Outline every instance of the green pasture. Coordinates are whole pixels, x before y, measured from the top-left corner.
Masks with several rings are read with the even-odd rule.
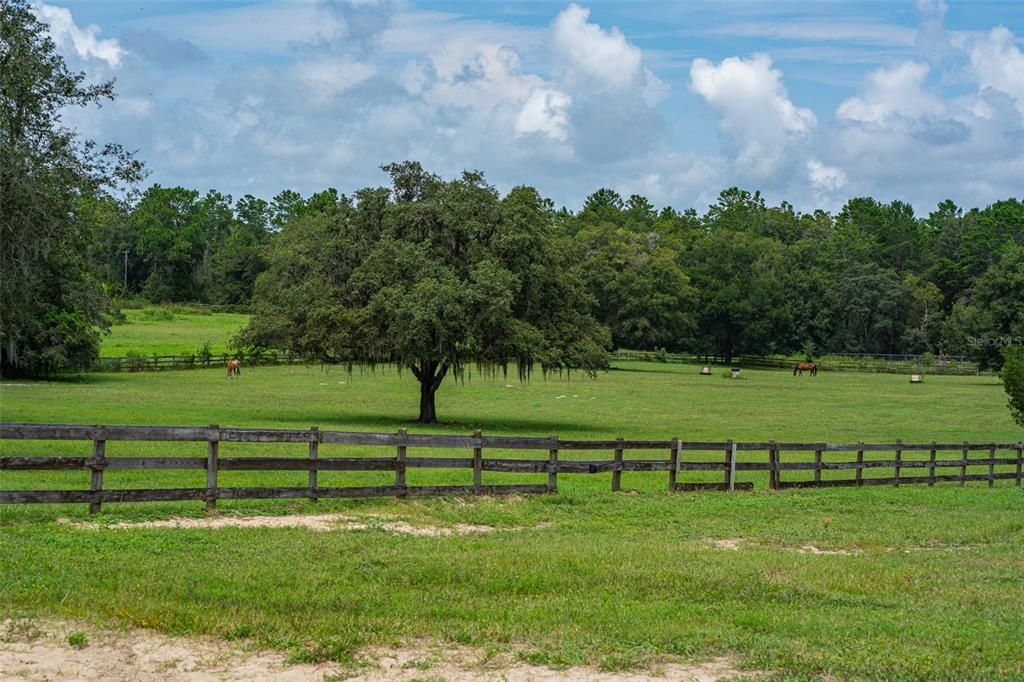
[[[150,306],[143,308],[122,310],[127,321],[113,325],[101,341],[101,356],[108,357],[135,355],[181,355],[198,354],[204,343],[209,342],[211,353],[229,352],[228,344],[237,331],[247,323],[249,316],[245,314],[225,313],[211,313],[198,308],[175,306]]]
[[[755,492],[668,493],[666,473],[624,473],[623,492],[612,494],[609,474],[560,475],[558,494],[511,498],[323,501],[220,501],[218,514],[338,512],[374,524],[383,519],[443,527],[462,523],[492,525],[494,533],[437,537],[398,535],[381,528],[320,533],[302,529],[116,529],[103,527],[118,521],[204,514],[201,503],[108,504],[90,520],[85,504],[0,507],[0,616],[78,617],[102,623],[150,626],[174,633],[205,633],[288,650],[297,660],[332,659],[347,667],[364,644],[396,645],[420,637],[515,653],[526,660],[556,666],[590,662],[608,669],[646,668],[662,660],[733,656],[740,666],[785,678],[1000,679],[1024,677],[1024,548],[1024,493],[1010,483],[888,487],[772,492],[754,475]],[[567,438],[682,438],[688,440],[1019,441],[1024,435],[1010,420],[1002,388],[993,377],[929,377],[919,386],[896,374],[823,373],[814,378],[744,368],[738,381],[683,365],[622,363],[596,379],[536,376],[530,381],[473,375],[463,383],[447,381],[437,397],[442,425],[413,425],[418,396],[412,375],[303,366],[243,368],[241,380],[227,380],[222,369],[130,374],[93,374],[55,382],[0,383],[0,411],[5,421],[246,426],[350,430],[551,435]],[[107,471],[105,488],[204,486],[205,471]],[[88,472],[3,474],[3,488],[87,487]],[[110,443],[107,455],[162,454],[204,455],[205,444]],[[305,473],[221,472],[221,485],[305,485]],[[2,454],[86,454],[89,444],[4,441]],[[304,445],[222,444],[221,455],[305,456]],[[410,470],[408,484],[469,483],[469,470]],[[393,473],[320,473],[322,485],[387,484]],[[321,455],[391,455],[383,449],[321,446]],[[542,482],[545,476],[484,473],[484,482]],[[56,522],[63,518],[101,524],[90,531]],[[485,452],[485,456],[541,457],[544,453]],[[571,453],[580,459],[610,458],[611,453]],[[739,540],[737,549],[719,549],[715,540]],[[628,457],[661,457],[668,453],[630,453]]]

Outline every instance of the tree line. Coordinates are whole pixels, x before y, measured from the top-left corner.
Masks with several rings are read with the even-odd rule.
[[[909,204],[896,200],[887,203],[868,197],[850,199],[838,213],[797,211],[788,203],[770,206],[760,193],[730,187],[702,215],[691,209],[657,208],[641,195],[625,198],[607,187],[590,194],[580,210],[557,209],[533,187],[518,187],[502,200],[477,172],[454,181],[450,202],[474,204],[466,221],[501,223],[500,208],[525,192],[537,198],[528,224],[517,225],[524,234],[539,232],[562,257],[559,267],[578,280],[586,295],[579,304],[608,330],[613,347],[688,352],[730,360],[738,355],[844,352],[887,354],[918,353],[968,356],[991,368],[1001,365],[1001,347],[1024,341],[1024,203],[1015,198],[965,210],[946,200],[920,218]],[[325,224],[314,240],[326,251],[338,239],[366,238],[391,206],[402,202],[400,187],[363,188],[347,196],[331,189],[307,197],[285,190],[269,201],[247,195],[237,201],[212,189],[204,195],[192,189],[153,185],[129,206],[110,199],[84,199],[80,208],[92,234],[90,266],[110,291],[157,302],[251,303],[259,276],[274,262],[290,256],[313,222]],[[387,167],[430,176],[423,168],[407,163]],[[499,205],[490,215],[480,215],[493,200]],[[366,235],[348,235],[355,223]],[[343,252],[355,247],[347,242],[335,248]]]

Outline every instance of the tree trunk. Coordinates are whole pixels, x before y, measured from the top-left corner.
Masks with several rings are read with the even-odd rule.
[[[412,366],[412,371],[420,383],[420,410],[418,423],[432,424],[437,422],[435,402],[435,395],[449,368],[448,363],[442,363],[439,368],[436,362],[424,362],[417,366]]]
[[[420,388],[420,408],[418,422],[425,424],[432,424],[437,422],[436,413],[435,401],[436,389],[433,388],[431,380],[426,382],[421,381]]]

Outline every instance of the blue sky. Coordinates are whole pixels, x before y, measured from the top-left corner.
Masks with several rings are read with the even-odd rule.
[[[576,2],[422,2],[379,0],[273,0],[247,1],[56,0],[35,5],[71,64],[95,79],[116,78],[120,98],[100,111],[68,111],[66,120],[90,136],[135,148],[151,172],[149,181],[269,198],[285,187],[307,194],[330,186],[344,192],[385,182],[379,164],[413,158],[443,176],[478,168],[502,191],[526,183],[573,209],[598,186],[645,195],[656,204],[703,210],[723,188],[735,185],[763,191],[771,202],[789,201],[800,209],[837,209],[853,195],[907,200],[923,215],[946,197],[969,207],[1024,193],[1024,2]]]

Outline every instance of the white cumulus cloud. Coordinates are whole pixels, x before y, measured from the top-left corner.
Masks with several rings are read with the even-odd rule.
[[[772,67],[771,57],[760,53],[748,59],[737,57],[727,58],[717,65],[703,58],[695,59],[690,69],[691,89],[705,99],[720,116],[720,127],[724,136],[734,147],[738,163],[757,177],[766,177],[775,172],[785,160],[787,147],[806,138],[816,126],[816,117],[810,109],[796,106],[790,99],[782,81],[782,72]]]
[[[939,99],[925,91],[924,85],[930,69],[927,64],[911,61],[904,61],[891,66],[880,68],[868,74],[862,95],[844,100],[839,106],[836,113],[838,120],[888,126],[899,125],[899,119],[916,119],[926,116],[940,116],[945,108]]]
[[[49,25],[51,36],[58,46],[73,48],[79,57],[86,59],[92,58],[101,60],[113,67],[118,67],[125,52],[116,39],[98,39],[99,27],[92,25],[82,28],[75,23],[71,11],[65,8],[52,6],[41,2],[36,2],[32,6],[34,12],[41,21]]]
[[[848,181],[845,172],[840,168],[828,166],[816,159],[812,159],[807,161],[806,165],[811,186],[817,191],[830,192],[840,189],[846,185]]]
[[[617,26],[605,31],[596,23],[587,23],[591,10],[572,4],[556,17],[553,28],[553,47],[566,63],[570,77],[583,76],[619,89],[630,88],[642,78],[642,52],[638,47],[629,43]]]
[[[1014,98],[1018,109],[1024,114],[1024,54],[1015,43],[1013,34],[1004,26],[997,26],[991,30],[985,39],[973,42],[969,51],[971,69],[980,86],[984,88],[990,88],[1004,93]]]
[[[568,111],[572,97],[558,90],[545,87],[538,87],[533,90],[520,111],[515,122],[515,131],[517,136],[532,133],[541,133],[557,141],[565,142],[568,136],[569,120]]]

